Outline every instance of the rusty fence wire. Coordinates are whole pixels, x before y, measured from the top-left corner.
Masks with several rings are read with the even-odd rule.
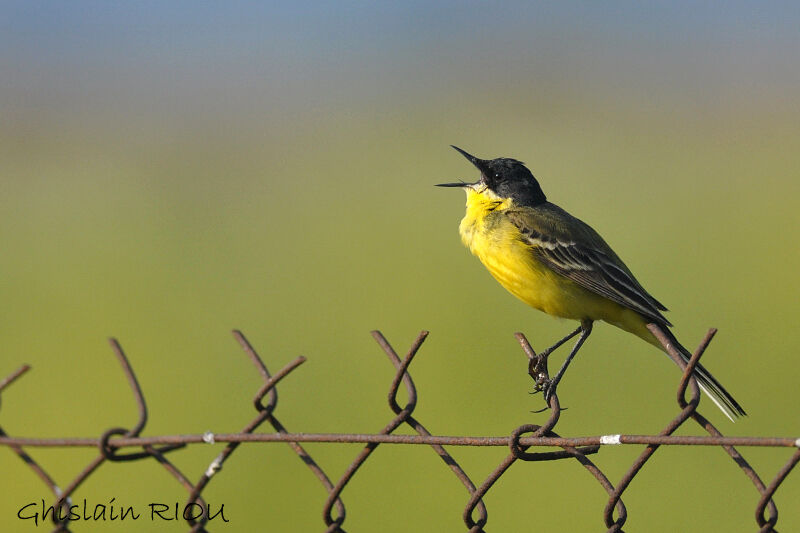
[[[110,343],[128,381],[138,407],[139,419],[132,428],[115,427],[107,429],[99,438],[41,438],[11,437],[0,426],[0,444],[11,449],[39,476],[53,494],[53,531],[69,531],[72,497],[83,482],[106,462],[155,460],[167,470],[188,492],[185,510],[198,509],[183,515],[191,532],[203,532],[212,516],[201,494],[214,476],[242,443],[286,442],[325,487],[328,496],[323,506],[324,532],[343,533],[346,515],[342,494],[347,484],[380,444],[430,445],[466,488],[468,495],[462,518],[467,530],[474,533],[483,532],[487,524],[487,510],[483,498],[511,466],[518,462],[573,459],[579,462],[609,495],[601,516],[608,532],[622,532],[628,513],[621,497],[633,479],[661,445],[721,446],[753,484],[760,495],[755,507],[755,519],[759,532],[774,532],[779,512],[771,497],[800,460],[800,438],[758,437],[725,437],[698,410],[699,388],[691,373],[717,330],[710,329],[687,364],[655,326],[651,328],[671,357],[684,371],[676,394],[680,412],[656,435],[609,435],[578,437],[562,437],[553,431],[562,412],[557,393],[549,397],[550,416],[543,425],[526,424],[517,428],[506,437],[435,436],[413,415],[417,402],[416,387],[407,369],[429,333],[421,332],[402,359],[379,331],[373,331],[372,335],[396,369],[388,397],[389,405],[395,416],[377,434],[318,434],[289,432],[275,414],[278,399],[276,385],[306,361],[304,357],[298,357],[274,374],[270,373],[260,356],[241,332],[233,331],[234,336],[264,381],[252,400],[257,415],[239,432],[231,434],[213,433],[141,437],[147,418],[146,401],[135,374],[119,343],[113,338]],[[97,447],[97,456],[62,489],[42,466],[24,449],[34,447]],[[486,479],[476,486],[445,446],[507,446],[510,452]],[[335,483],[302,446],[303,442],[364,443],[364,447]],[[169,452],[197,443],[227,443],[212,462],[194,483],[166,457]],[[645,445],[644,449],[615,485],[588,456],[598,452],[602,446]],[[779,447],[793,448],[792,454],[767,484],[737,450],[736,446]],[[548,379],[547,358],[551,350],[537,354],[523,334],[517,332],[516,337],[528,359],[528,373],[540,385]],[[674,431],[690,420],[697,424],[708,435],[698,436],[673,436]],[[0,400],[4,390],[31,368],[24,365],[0,381]],[[393,435],[394,431],[404,424],[412,428],[417,435]],[[397,395],[402,382],[408,397],[404,406],[397,402]],[[275,433],[254,433],[266,421],[273,427]],[[528,451],[537,447],[558,447],[558,451]]]

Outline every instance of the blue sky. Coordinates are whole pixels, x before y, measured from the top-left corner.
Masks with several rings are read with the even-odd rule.
[[[800,8],[791,3],[715,3],[567,2],[555,4],[463,2],[407,3],[329,2],[301,5],[249,3],[215,4],[188,2],[137,2],[133,4],[100,2],[51,3],[5,2],[0,27],[0,105],[7,110],[21,105],[130,106],[150,106],[199,108],[235,106],[250,102],[265,106],[287,106],[317,98],[333,104],[375,99],[382,103],[442,97],[455,88],[511,88],[532,83],[578,91],[631,91],[694,98],[699,87],[707,99],[790,98],[800,87]]]

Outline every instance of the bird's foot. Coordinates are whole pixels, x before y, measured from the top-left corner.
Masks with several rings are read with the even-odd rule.
[[[550,381],[547,365],[548,354],[541,353],[539,354],[535,354],[529,359],[528,372],[534,383],[533,393],[543,392]]]
[[[532,376],[534,383],[533,393],[545,392],[547,396],[547,392],[550,386],[551,380],[548,375],[546,371],[542,371],[537,373],[532,374]]]
[[[550,407],[551,398],[555,395],[557,382],[553,379],[550,378],[546,372],[541,372],[534,375],[534,388],[531,394],[537,394],[542,392],[546,406],[540,410],[534,412],[542,412],[548,410]]]

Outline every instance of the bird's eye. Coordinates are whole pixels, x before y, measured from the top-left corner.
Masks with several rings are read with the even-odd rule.
[[[497,178],[501,177],[500,176],[499,173],[496,173],[494,177]]]

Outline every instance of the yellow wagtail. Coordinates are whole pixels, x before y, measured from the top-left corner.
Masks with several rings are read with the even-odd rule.
[[[545,387],[546,399],[552,394],[570,362],[591,331],[593,321],[602,320],[634,334],[663,350],[662,346],[646,326],[655,322],[687,361],[692,356],[675,338],[668,328],[672,324],[660,313],[667,309],[643,288],[623,262],[597,232],[588,225],[547,200],[538,182],[522,162],[509,158],[479,159],[453,146],[481,172],[480,178],[474,183],[446,183],[438,186],[463,188],[467,193],[466,213],[459,226],[462,241],[503,287],[527,304],[553,316],[579,320],[581,325],[573,334],[582,333],[557,375]],[[702,365],[697,365],[694,373],[700,387],[729,418],[745,415],[744,410],[716,379]]]

